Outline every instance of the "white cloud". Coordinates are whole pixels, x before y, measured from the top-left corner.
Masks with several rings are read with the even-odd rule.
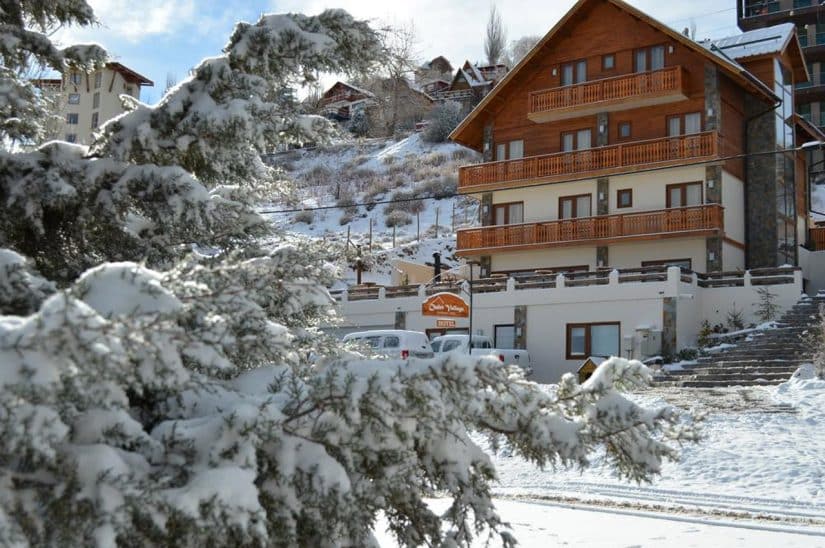
[[[78,28],[74,27],[63,30],[56,36],[58,40],[65,43],[92,41],[105,43],[109,41],[125,41],[135,43],[152,36],[167,35],[178,33],[183,28],[192,24],[197,19],[196,0],[143,0],[137,3],[132,0],[87,0],[93,9],[101,25],[100,27]]]

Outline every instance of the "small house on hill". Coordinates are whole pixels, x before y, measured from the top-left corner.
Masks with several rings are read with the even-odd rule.
[[[375,97],[373,93],[369,91],[344,82],[338,81],[323,94],[319,103],[320,114],[328,118],[338,121],[350,120],[354,110],[360,106],[366,107],[368,103],[372,102]]]
[[[435,80],[449,80],[453,73],[454,69],[448,60],[444,56],[439,56],[423,64],[415,72],[415,83],[421,86],[426,83]]]
[[[436,98],[442,101],[456,101],[467,105],[474,106],[492,90],[496,83],[506,75],[508,68],[504,65],[494,65],[479,67],[465,60],[464,65],[457,70],[451,81],[449,88],[437,93]]]

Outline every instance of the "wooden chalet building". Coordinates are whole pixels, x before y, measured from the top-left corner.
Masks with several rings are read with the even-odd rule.
[[[495,65],[479,67],[465,60],[464,65],[456,71],[448,88],[440,90],[434,95],[436,99],[443,101],[454,101],[473,106],[480,102],[506,74],[508,69],[505,65]]]
[[[620,0],[580,0],[515,68],[494,87],[450,136],[454,141],[483,153],[484,163],[460,168],[459,192],[479,199],[481,226],[457,232],[458,255],[480,261],[482,275],[542,270],[551,272],[676,265],[699,272],[728,271],[799,264],[800,246],[809,246],[807,159],[799,144],[825,139],[818,129],[794,114],[793,85],[810,79],[793,24],[764,28],[723,40],[695,42]]]
[[[374,94],[370,91],[359,88],[350,84],[338,81],[322,95],[319,105],[319,111],[324,116],[339,121],[349,120],[351,117],[355,108],[365,108],[367,104],[374,99]]]

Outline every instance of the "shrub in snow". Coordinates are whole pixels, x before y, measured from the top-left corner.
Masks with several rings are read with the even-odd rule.
[[[367,136],[370,130],[369,119],[364,108],[359,108],[354,110],[353,114],[346,128],[354,135],[358,137],[363,137]]]
[[[735,303],[733,303],[730,309],[727,313],[726,322],[728,329],[736,331],[744,329],[743,309],[737,309]]]
[[[297,223],[302,223],[310,225],[313,224],[315,215],[313,210],[303,210],[296,213],[293,218],[293,221]]]
[[[397,227],[404,226],[412,224],[413,220],[412,216],[408,213],[404,211],[398,210],[393,210],[385,216],[385,225],[388,227]]]
[[[387,204],[385,208],[385,215],[388,215],[394,211],[400,211],[412,214],[421,213],[425,208],[425,204],[415,192],[411,191],[397,190],[391,196],[392,203]]]
[[[280,174],[259,161],[263,149],[327,135],[326,121],[298,115],[282,102],[270,102],[280,91],[317,73],[366,69],[380,52],[378,37],[366,24],[337,9],[314,15],[265,15],[256,25],[238,24],[222,55],[207,59],[154,107],[133,102],[131,111],[105,126],[91,150],[58,142],[28,154],[0,153],[0,243],[13,249],[0,251],[0,546],[363,546],[373,544],[372,529],[381,512],[402,545],[466,545],[484,528],[500,531],[505,545],[512,545],[491,502],[492,463],[467,433],[479,431],[540,466],[581,465],[601,445],[622,476],[646,480],[677,452],[669,443],[696,439],[695,425],[669,406],[646,408],[624,398],[618,390],[650,381],[650,373],[641,363],[608,359],[583,386],[567,375],[552,394],[524,380],[519,369],[503,366],[498,360],[452,355],[438,360],[378,361],[347,353],[317,328],[335,322],[333,302],[326,290],[336,279],[328,245],[284,244],[253,210],[259,199],[281,186]],[[51,2],[15,3],[3,10],[0,46],[8,66],[30,55],[51,57],[58,65],[88,61],[94,48],[54,49],[43,33],[24,29],[25,22],[90,22],[92,11],[83,0],[55,0]],[[2,128],[13,127],[15,85],[0,86]],[[435,514],[424,501],[437,493],[453,501],[446,514]],[[258,233],[271,236],[264,247]]]
[[[820,308],[820,320],[811,342],[815,345],[816,351],[813,360],[814,370],[818,378],[825,380],[825,306],[821,305]]]
[[[445,174],[438,178],[428,180],[418,186],[419,194],[435,198],[445,198],[455,196],[457,191],[457,177],[452,174]]]
[[[422,135],[423,139],[428,142],[438,143],[446,141],[450,133],[456,128],[466,115],[464,109],[460,103],[448,101],[437,105],[433,108],[429,116],[429,123]]]
[[[753,304],[757,307],[756,316],[762,323],[774,320],[779,312],[779,307],[776,303],[776,296],[768,287],[760,287],[757,291],[759,298],[759,302]]]

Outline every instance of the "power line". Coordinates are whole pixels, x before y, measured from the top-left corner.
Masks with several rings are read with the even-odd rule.
[[[415,202],[426,200],[439,200],[464,196],[469,194],[454,193],[435,196],[428,196],[411,198],[380,200],[342,205],[335,205],[288,209],[272,210],[259,210],[258,214],[279,214],[296,213],[304,211],[317,211],[339,209],[346,209],[356,207],[374,207],[378,205]],[[718,158],[714,158],[704,161],[694,162],[680,166],[660,166],[619,174],[614,176],[632,175],[655,172],[682,167],[700,166],[730,160],[743,159],[751,157],[770,155],[800,151],[801,147],[791,149],[778,149],[767,151],[741,154]],[[541,187],[593,179],[593,174],[581,177],[560,181],[532,183],[516,186],[509,186],[504,190],[518,190]]]
[[[674,23],[685,21],[689,21],[723,13],[736,10],[736,7],[723,9],[716,11],[703,13],[692,16],[688,16],[680,19],[677,19],[666,22],[666,24],[670,25]]]

